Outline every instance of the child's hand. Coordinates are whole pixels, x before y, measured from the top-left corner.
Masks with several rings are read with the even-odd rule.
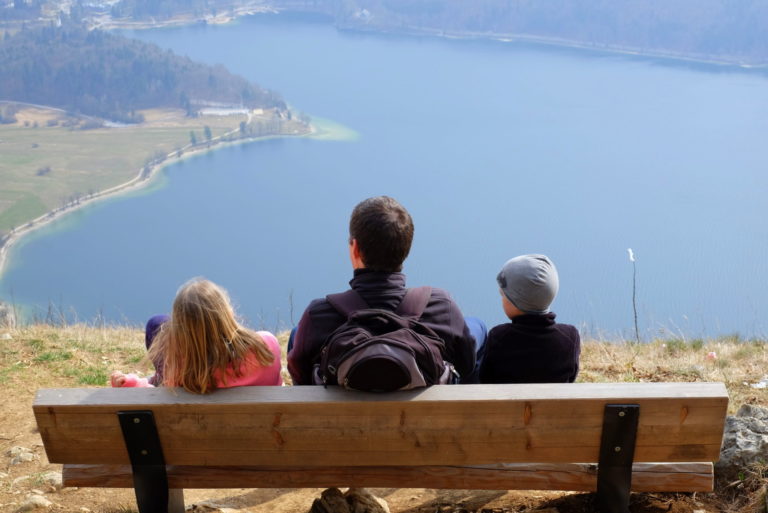
[[[113,387],[155,387],[145,378],[141,378],[134,374],[125,374],[119,371],[114,371],[109,378]]]
[[[126,375],[119,371],[114,371],[110,377],[111,386],[116,388],[123,387],[126,381]]]

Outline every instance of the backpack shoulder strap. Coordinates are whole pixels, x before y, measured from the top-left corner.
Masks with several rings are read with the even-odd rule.
[[[332,294],[326,296],[326,299],[331,306],[338,312],[347,318],[359,310],[368,309],[369,305],[365,301],[354,289],[350,289],[342,293]]]
[[[431,297],[432,288],[428,286],[424,286],[422,287],[408,289],[403,299],[396,310],[397,314],[404,317],[411,317],[417,319],[419,319],[423,313]]]

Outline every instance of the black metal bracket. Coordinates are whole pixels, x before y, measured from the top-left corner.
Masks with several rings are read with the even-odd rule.
[[[597,483],[597,508],[602,513],[629,513],[629,500],[632,476],[632,470],[640,408],[638,404],[605,404],[598,468]]]
[[[132,467],[135,493],[138,507],[140,513],[178,513],[184,511],[183,490],[179,489],[169,489],[166,467],[161,445],[152,411],[139,410],[137,411],[119,411],[117,414]]]

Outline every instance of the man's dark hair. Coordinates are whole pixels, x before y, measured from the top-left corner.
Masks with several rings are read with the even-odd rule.
[[[392,198],[387,196],[379,196],[366,199],[358,204],[353,210],[350,221],[350,239],[356,239],[365,268],[379,271],[398,272],[402,270],[402,265],[409,253],[412,242],[414,230],[412,218],[408,212],[402,205]]]

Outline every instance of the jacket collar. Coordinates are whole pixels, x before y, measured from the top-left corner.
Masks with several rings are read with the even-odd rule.
[[[512,323],[519,325],[542,326],[549,326],[555,324],[556,313],[551,312],[544,314],[526,314],[515,317],[512,319]]]
[[[363,268],[354,270],[354,275],[352,279],[349,283],[351,288],[359,291],[363,290],[402,289],[406,288],[406,276],[401,272],[393,272],[377,271]]]

